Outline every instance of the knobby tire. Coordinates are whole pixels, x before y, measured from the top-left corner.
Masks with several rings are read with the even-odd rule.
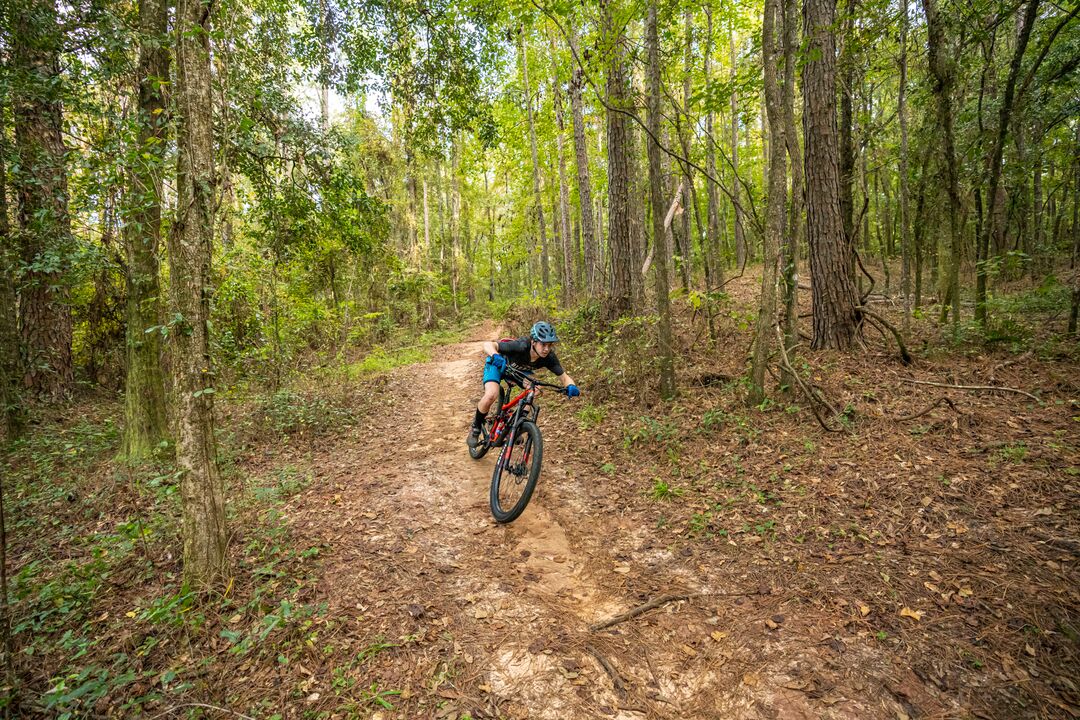
[[[500,523],[509,523],[519,517],[526,507],[535,489],[542,462],[542,438],[538,426],[531,421],[524,421],[502,449],[493,474],[490,489],[490,504],[493,517]]]
[[[508,392],[501,384],[497,403],[492,406],[484,423],[480,440],[476,446],[469,448],[470,457],[475,460],[483,458],[491,447],[489,440],[491,432],[494,422],[498,415],[499,410],[507,401]]]

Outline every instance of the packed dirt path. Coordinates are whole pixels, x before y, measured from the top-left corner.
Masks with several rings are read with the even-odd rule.
[[[541,415],[545,462],[536,493],[522,517],[508,526],[494,523],[486,501],[494,458],[471,461],[463,441],[479,389],[480,345],[489,327],[462,344],[438,348],[432,362],[397,369],[385,379],[379,395],[393,401],[368,416],[357,434],[313,457],[314,483],[292,500],[288,518],[301,543],[323,548],[324,575],[319,594],[337,620],[322,640],[338,659],[347,648],[350,663],[309,658],[310,681],[300,688],[320,708],[335,693],[344,707],[366,709],[332,717],[541,718],[897,718],[918,712],[948,715],[956,708],[946,697],[930,696],[910,671],[893,667],[883,653],[869,654],[784,615],[780,587],[726,572],[722,563],[705,565],[689,551],[678,552],[621,507],[618,481],[579,463],[564,463],[563,437],[574,438],[553,414]],[[589,627],[651,602],[657,606],[600,631]],[[551,394],[541,398],[542,406],[564,401]],[[379,692],[401,692],[382,696],[393,709],[374,699]]]

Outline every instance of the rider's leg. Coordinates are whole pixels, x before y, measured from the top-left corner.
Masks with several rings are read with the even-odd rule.
[[[499,383],[495,381],[488,381],[484,383],[484,393],[477,405],[477,410],[485,417],[493,404],[497,401],[499,394]]]

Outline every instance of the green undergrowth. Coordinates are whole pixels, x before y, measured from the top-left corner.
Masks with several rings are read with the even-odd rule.
[[[180,504],[178,474],[166,455],[134,468],[115,461],[121,441],[117,428],[119,407],[102,414],[85,413],[80,419],[43,421],[28,439],[15,444],[0,455],[7,515],[10,608],[16,684],[0,693],[0,708],[17,716],[61,718],[153,716],[176,704],[226,699],[235,708],[250,702],[220,683],[232,667],[246,660],[268,666],[289,665],[334,625],[314,590],[325,548],[299,546],[284,514],[286,503],[315,480],[309,471],[287,464],[246,475],[237,467],[230,433],[219,434],[219,449],[226,482],[230,539],[227,582],[223,591],[206,597],[182,586],[180,576]]]

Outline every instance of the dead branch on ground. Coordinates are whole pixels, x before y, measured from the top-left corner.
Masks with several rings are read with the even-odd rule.
[[[1003,392],[1008,392],[1023,395],[1033,400],[1041,405],[1042,401],[1034,395],[1023,390],[1004,386],[979,386],[952,384],[918,380],[911,378],[901,378],[901,381],[916,384],[980,392],[998,391]]]
[[[626,612],[602,622],[591,625],[589,629],[594,632],[605,629],[629,620],[650,610],[672,602],[676,602],[686,600],[701,595],[701,593],[688,593],[690,594],[669,595],[654,599],[636,607]]]
[[[940,405],[945,404],[956,413],[960,415],[964,415],[948,397],[942,396],[934,402],[918,413],[902,416],[891,417],[890,419],[898,421],[908,421],[916,419],[925,415]]]

